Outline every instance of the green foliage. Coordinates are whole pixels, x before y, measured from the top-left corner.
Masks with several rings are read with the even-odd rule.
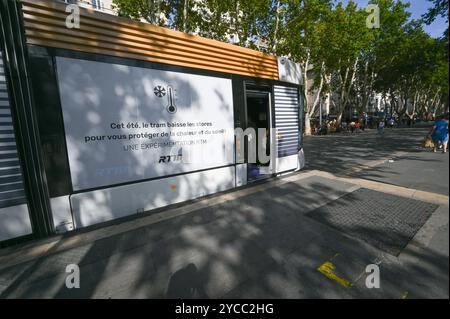
[[[137,20],[144,19],[149,22],[154,23],[156,22],[157,17],[159,9],[158,6],[163,1],[153,0],[113,0],[113,7],[119,10],[119,16],[127,17],[131,19]]]
[[[424,20],[426,24],[430,24],[435,21],[435,19],[439,16],[443,17],[441,18],[446,18],[447,23],[450,21],[448,20],[449,14],[449,1],[447,0],[428,0],[428,1],[433,3],[433,7],[430,8],[427,13],[423,15]]]
[[[446,18],[446,19],[447,26],[449,21],[449,1],[447,0],[428,0],[428,1],[433,3],[433,7],[430,8],[427,13],[423,15],[423,21],[427,24],[429,25],[435,21],[438,16],[443,17],[441,18]],[[449,31],[448,25],[447,28],[446,30],[445,30],[441,39],[447,46],[448,48],[449,35]]]
[[[366,25],[367,13],[351,1],[345,6],[337,0],[112,0],[120,14],[135,20],[144,19],[148,22],[222,41],[230,41],[231,36],[236,44],[273,54],[287,56],[315,74],[313,87],[310,92],[322,97],[332,92],[336,99],[336,109],[341,114],[351,105],[361,111],[365,111],[370,97],[375,93],[381,93],[395,101],[412,101],[423,109],[429,108],[428,100],[448,105],[448,29],[447,36],[439,40],[432,38],[422,30],[423,23],[431,23],[438,15],[448,17],[448,0],[431,0],[435,6],[419,21],[410,21],[409,3],[396,0],[370,0],[369,3],[378,5],[380,10],[380,29],[368,29]],[[306,110],[313,113],[314,104]],[[400,114],[408,110],[399,108]]]

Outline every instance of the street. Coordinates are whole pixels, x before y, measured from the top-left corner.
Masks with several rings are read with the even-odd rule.
[[[284,177],[148,213],[139,218],[130,218],[94,228],[15,247],[0,249],[0,298],[393,298],[449,298],[449,170],[449,155],[422,149],[420,145],[429,128],[404,128],[389,130],[382,136],[371,130],[363,133],[308,137],[303,141],[307,165],[304,170]],[[71,263],[80,267],[80,288],[70,289],[66,287],[66,267]],[[368,265],[376,265],[379,269],[379,288],[369,288],[366,283]]]
[[[425,191],[447,195],[449,194],[449,167],[448,154],[434,153],[421,147],[421,143],[428,131],[429,128],[410,128],[386,129],[383,136],[376,134],[375,130],[354,134],[347,134],[307,138],[304,145],[308,170],[314,169],[339,174],[355,174],[354,170],[361,170],[355,176],[363,178]],[[362,171],[359,166],[368,166],[374,166]],[[394,161],[389,163],[389,159]]]

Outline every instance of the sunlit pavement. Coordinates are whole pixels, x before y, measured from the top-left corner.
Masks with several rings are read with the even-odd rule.
[[[427,149],[423,149],[420,145],[430,128],[418,128],[386,129],[382,137],[374,130],[356,134],[341,134],[306,138],[304,145],[308,165],[308,169],[313,169],[340,174],[353,175],[355,170],[360,172],[357,176],[363,178],[416,189],[443,194],[449,196],[449,156],[440,152],[434,153]],[[366,165],[373,166],[367,169]]]
[[[449,261],[448,154],[432,153],[419,147],[427,129],[398,129],[381,136],[372,131],[352,136],[341,135],[306,138],[304,144],[308,166],[304,171],[284,178],[158,211],[138,219],[130,219],[94,230],[57,237],[44,241],[0,251],[0,297],[6,298],[297,298],[449,298]],[[78,264],[81,272],[79,289],[66,288],[67,264]],[[368,289],[366,267],[375,263],[380,269],[380,287]]]

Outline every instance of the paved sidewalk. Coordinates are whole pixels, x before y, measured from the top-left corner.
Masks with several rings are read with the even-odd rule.
[[[305,216],[306,213],[335,200],[360,188],[360,186],[310,173],[304,178],[299,174],[273,186],[259,185],[262,189],[244,196],[201,208],[180,216],[126,231],[120,232],[121,225],[112,226],[117,233],[88,243],[76,244],[67,249],[53,249],[34,259],[0,270],[1,298],[187,298],[191,297],[214,298],[373,298],[377,297],[400,298],[407,290],[410,297],[427,297],[448,298],[448,257],[436,252],[430,253],[426,248],[427,243],[420,240],[397,257],[381,251],[361,240],[356,239]],[[372,263],[380,264],[382,276],[382,290],[368,290],[364,284],[365,266]],[[320,273],[317,269],[330,259],[351,283],[351,287],[344,287]],[[70,289],[65,288],[65,266],[72,263],[79,264],[81,271],[81,289]],[[448,218],[448,207],[441,205],[434,218]],[[64,246],[70,238],[60,240],[58,244]],[[410,277],[418,274],[417,281],[411,281]],[[90,233],[75,235],[89,237]]]
[[[0,298],[397,298],[449,298],[449,269],[448,230],[449,218],[448,195],[437,193],[425,186],[421,190],[409,188],[402,179],[396,184],[380,180],[361,178],[360,174],[378,169],[387,159],[378,154],[361,161],[360,165],[346,165],[334,170],[308,170],[264,183],[155,212],[144,217],[116,223],[91,231],[70,234],[27,245],[0,250]],[[359,219],[359,211],[371,200],[357,197],[358,190],[368,190],[380,198],[391,198],[386,203],[396,202],[404,208],[401,215],[386,214],[398,218],[399,225],[408,224],[417,232],[399,252],[388,251],[349,228],[335,227],[335,220],[326,214],[324,223],[310,214],[323,213],[323,207],[340,207],[339,212],[348,211],[337,219],[352,218],[342,225],[370,226],[374,237],[393,235],[380,225],[381,215]],[[66,266],[73,263],[79,265],[81,273],[81,289],[66,289]],[[368,264],[376,264],[380,266],[381,289],[368,289],[365,284],[366,274],[365,269]],[[407,215],[420,213],[425,208],[431,211],[424,219],[425,224],[416,225]],[[392,148],[392,152],[409,152],[406,147]],[[365,137],[358,137],[348,143],[362,142]],[[324,139],[306,141],[311,145]]]

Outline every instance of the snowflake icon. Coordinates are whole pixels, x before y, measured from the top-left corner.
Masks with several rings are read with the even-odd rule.
[[[161,98],[165,96],[166,94],[166,89],[164,87],[160,86],[156,86],[154,89],[154,93],[157,97]]]

